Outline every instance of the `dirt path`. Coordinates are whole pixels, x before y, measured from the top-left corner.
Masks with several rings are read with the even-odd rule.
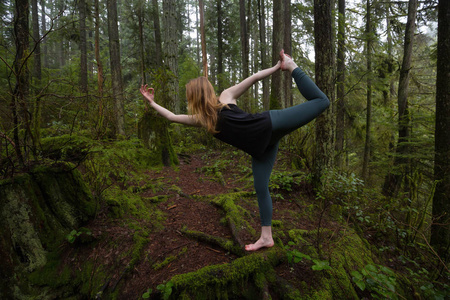
[[[202,153],[189,156],[183,156],[180,163],[176,168],[168,167],[148,171],[142,184],[157,183],[158,189],[148,189],[140,194],[144,199],[159,196],[165,199],[156,206],[165,215],[161,228],[152,228],[150,235],[143,238],[138,262],[133,264],[133,270],[128,269],[132,255],[137,243],[135,231],[121,218],[113,219],[106,213],[100,215],[88,226],[99,241],[94,248],[85,247],[77,250],[77,258],[80,267],[84,258],[96,260],[92,273],[102,265],[107,275],[107,282],[91,283],[92,290],[102,290],[111,292],[118,287],[120,299],[139,299],[145,291],[150,288],[155,292],[158,285],[169,281],[173,276],[198,270],[206,266],[226,264],[238,257],[219,247],[192,239],[184,235],[181,230],[185,228],[214,236],[233,240],[232,233],[228,225],[223,220],[224,212],[209,201],[216,196],[236,191],[252,191],[251,177],[249,173],[250,161],[242,157],[227,160],[220,157],[226,164],[221,166],[219,175],[214,173],[217,169],[214,164],[221,153]],[[295,213],[301,212],[302,207],[292,201],[275,199],[274,204],[274,220],[281,220],[298,228],[312,228],[313,224],[295,217]],[[248,203],[240,203],[251,215],[248,221],[259,235],[259,216],[255,197],[249,197]],[[277,270],[278,274],[290,276],[288,269],[282,267]],[[244,243],[254,242],[254,237],[250,235],[244,237]],[[153,226],[140,220],[135,220],[137,226]],[[70,252],[66,256],[66,262],[74,255]],[[295,197],[294,194],[299,192],[292,191],[290,196]],[[77,263],[73,263],[75,269]],[[93,279],[95,274],[91,274]]]

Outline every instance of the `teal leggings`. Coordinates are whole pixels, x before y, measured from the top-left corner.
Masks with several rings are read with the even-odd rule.
[[[330,102],[328,98],[300,68],[296,68],[291,74],[294,79],[300,92],[308,101],[298,105],[284,109],[278,110],[271,110],[270,115],[272,123],[272,135],[270,144],[261,158],[252,158],[252,166],[254,181],[254,186],[257,196],[260,214],[261,226],[271,226],[272,220],[272,202],[269,190],[269,183],[270,177],[275,161],[278,150],[279,141],[284,136],[306,124],[313,120],[329,107]]]

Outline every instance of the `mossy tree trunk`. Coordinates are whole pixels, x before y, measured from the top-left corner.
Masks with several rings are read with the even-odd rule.
[[[383,194],[387,196],[396,196],[400,190],[402,183],[404,192],[409,193],[409,177],[411,170],[411,162],[409,157],[411,153],[410,139],[411,137],[411,116],[409,108],[408,96],[410,75],[413,52],[413,47],[418,0],[410,0],[408,7],[408,17],[405,31],[403,59],[400,74],[398,90],[398,139],[395,157],[392,169],[385,178],[383,189]]]
[[[450,191],[450,164],[449,160],[450,154],[450,135],[449,131],[450,123],[450,59],[448,54],[450,50],[450,1],[440,0],[438,8],[439,21],[438,30],[438,45],[437,50],[438,54],[436,90],[436,115],[435,146],[436,152],[434,170],[435,178],[438,182],[436,188],[433,200],[433,215],[437,217],[441,216],[437,223],[444,224],[444,226],[436,224],[432,227],[431,241],[442,258],[448,262],[449,260],[450,234],[449,226],[450,222],[450,203],[449,199]]]
[[[169,131],[169,122],[160,116],[152,109],[145,112],[139,123],[139,131],[138,133],[139,137],[143,142],[145,147],[151,150],[156,154],[157,160],[166,166],[174,165],[178,165],[178,159],[173,147]],[[154,84],[155,94],[155,101],[165,107],[170,107],[170,98],[168,92],[167,78],[174,75],[161,68],[157,71],[155,83]]]
[[[333,19],[331,14],[332,0],[314,0],[314,17],[315,51],[315,64],[316,84],[329,98],[331,103],[333,103],[334,90],[333,77],[332,25],[331,23]],[[313,176],[316,187],[320,185],[321,178],[323,174],[332,164],[332,146],[333,142],[332,131],[332,110],[328,109],[316,119],[316,151],[314,159],[314,169]]]

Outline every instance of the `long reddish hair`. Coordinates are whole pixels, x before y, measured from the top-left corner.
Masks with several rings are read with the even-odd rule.
[[[188,103],[188,112],[193,115],[200,124],[209,132],[213,134],[217,133],[216,126],[218,118],[218,110],[227,105],[219,102],[213,87],[207,78],[203,76],[190,80],[186,86],[186,95]]]

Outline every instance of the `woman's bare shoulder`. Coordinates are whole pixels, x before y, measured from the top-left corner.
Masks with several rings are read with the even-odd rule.
[[[236,99],[234,99],[233,94],[230,90],[231,88],[224,90],[220,95],[218,100],[219,100],[220,103],[227,104],[237,104]]]

